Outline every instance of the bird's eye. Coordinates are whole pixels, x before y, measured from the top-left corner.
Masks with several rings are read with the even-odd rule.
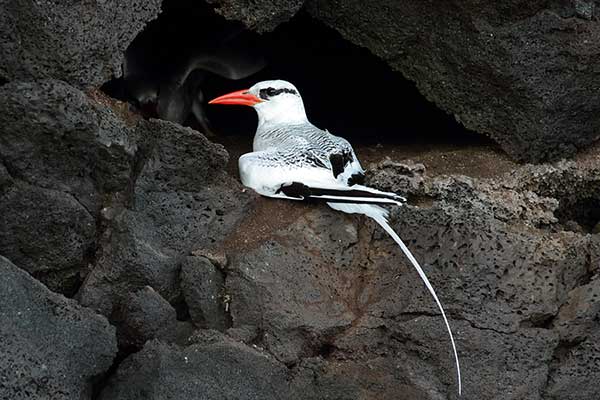
[[[262,88],[259,92],[259,97],[265,100],[266,100],[270,97],[272,97],[280,93],[279,91],[271,87],[263,89]]]

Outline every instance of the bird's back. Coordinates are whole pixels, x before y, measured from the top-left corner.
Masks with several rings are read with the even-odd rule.
[[[258,127],[254,142],[254,151],[258,151],[270,149],[283,149],[303,158],[307,156],[312,159],[312,163],[331,170],[333,178],[337,178],[340,174],[351,175],[364,172],[359,163],[349,142],[342,138],[331,134],[327,131],[318,128],[309,122],[304,123],[280,125],[271,124]]]

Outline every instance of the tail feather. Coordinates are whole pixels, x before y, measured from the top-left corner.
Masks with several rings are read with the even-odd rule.
[[[434,299],[440,311],[446,326],[452,346],[457,374],[458,388],[459,397],[462,392],[462,388],[460,366],[454,338],[447,317],[440,301],[436,293],[420,265],[405,244],[388,223],[387,218],[388,214],[387,210],[377,206],[362,204],[352,204],[328,203],[328,205],[334,209],[348,213],[358,213],[366,215],[375,220],[392,238],[399,246],[416,270],[425,285]]]

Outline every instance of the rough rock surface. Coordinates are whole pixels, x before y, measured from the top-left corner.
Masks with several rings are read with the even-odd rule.
[[[287,369],[273,360],[272,356],[214,334],[196,338],[197,342],[184,347],[166,345],[157,341],[149,342],[142,351],[131,356],[123,362],[102,393],[99,398],[103,400],[165,399],[176,398],[181,400],[198,398],[215,400],[236,399],[291,399]]]
[[[73,204],[73,211],[58,211],[50,217],[73,226],[65,231],[78,235],[82,214],[92,222],[90,253],[72,256],[77,274],[85,277],[76,299],[104,315],[118,327],[121,357],[134,349],[143,349],[107,372],[107,364],[94,373],[101,398],[166,398],[178,387],[186,397],[204,390],[208,398],[267,397],[281,389],[281,398],[315,399],[416,399],[456,398],[456,384],[449,342],[436,306],[395,244],[374,223],[363,217],[341,214],[323,206],[261,198],[245,191],[225,171],[227,152],[197,132],[168,122],[137,120],[108,100],[85,94],[58,81],[3,85],[11,90],[1,102],[7,134],[0,137],[0,191],[10,210],[0,232],[18,232],[10,242],[4,234],[2,252],[17,256],[18,266],[36,274],[35,258],[16,249],[47,243],[68,249],[70,242],[48,228],[52,224],[22,224],[20,232],[13,214],[40,218],[56,195],[58,204]],[[429,176],[427,164],[385,161],[372,167],[368,183],[382,189],[407,193],[412,205],[393,210],[390,220],[423,265],[448,311],[461,357],[466,399],[518,399],[595,398],[593,383],[600,378],[596,341],[598,302],[596,286],[600,256],[600,241],[594,231],[600,219],[597,209],[600,186],[600,158],[591,150],[589,156],[554,164],[514,166],[485,179],[454,174]],[[40,249],[38,258],[60,270],[70,252],[52,252]],[[20,202],[34,193],[44,201]],[[442,159],[439,164],[451,168],[452,160]],[[71,276],[55,274],[57,283]]]
[[[595,355],[583,357],[578,349],[589,349],[594,355],[595,301],[587,282],[598,273],[598,236],[585,233],[586,199],[597,196],[600,168],[597,161],[521,167],[496,179],[475,179],[462,176],[427,177],[421,164],[398,164],[387,161],[376,167],[368,179],[381,189],[407,192],[420,205],[400,208],[392,213],[392,223],[421,261],[449,313],[461,356],[466,398],[549,398],[572,391],[579,384],[596,379]],[[364,218],[339,214],[324,207],[281,204],[262,198],[251,216],[222,247],[228,257],[225,282],[226,293],[231,299],[232,328],[227,333],[252,343],[272,354],[277,360],[292,368],[299,386],[311,375],[310,389],[303,390],[302,398],[317,398],[324,393],[340,393],[340,398],[391,398],[456,398],[453,364],[444,325],[429,294],[393,242],[371,222],[365,224]],[[256,223],[266,215],[279,222],[264,233],[256,232]],[[570,203],[574,219],[562,217],[561,210]],[[569,198],[562,182],[580,189]],[[576,392],[583,398],[593,398],[590,388]],[[573,324],[581,328],[573,332],[567,328]],[[589,364],[591,377],[583,374]],[[582,302],[581,292],[589,293]]]
[[[123,52],[148,21],[156,17],[160,11],[161,0],[135,1],[124,3],[113,1],[91,2],[63,2],[20,0],[15,1],[4,0],[0,5],[0,58],[2,62],[0,66],[0,80],[14,80],[27,81],[42,78],[50,78],[61,79],[81,88],[98,87],[113,75],[120,75]]]
[[[596,70],[600,60],[600,25],[597,20],[599,7],[595,1],[576,0],[559,2],[535,1],[482,2],[477,0],[436,2],[379,0],[366,2],[358,0],[311,0],[306,6],[313,16],[340,31],[345,38],[370,50],[416,83],[421,92],[440,107],[453,114],[469,129],[487,134],[499,143],[513,157],[524,160],[560,159],[598,139],[600,130],[600,95],[595,89],[600,83]]]
[[[0,118],[4,131],[0,138],[0,183],[0,204],[5,213],[0,226],[0,252],[54,290],[69,294],[78,289],[78,298],[85,304],[110,317],[128,295],[148,285],[173,305],[181,297],[179,273],[181,261],[192,250],[218,240],[233,227],[243,213],[250,196],[241,192],[241,186],[223,171],[229,157],[222,146],[211,143],[198,132],[167,122],[138,120],[101,97],[86,94],[60,81],[46,80],[30,83],[10,83],[0,88]]]
[[[153,289],[148,286],[129,295],[121,305],[121,308],[116,317],[116,322],[120,329],[117,333],[119,341],[119,348],[140,350],[146,342],[153,339],[159,339],[164,342],[169,343],[175,341],[177,332],[177,321],[175,309]]]
[[[260,33],[271,31],[280,24],[290,19],[303,5],[306,0],[220,0],[207,0],[209,3],[214,5],[216,11],[228,19],[241,21],[249,28]]]
[[[597,321],[600,310],[600,282],[596,275],[592,281],[576,288],[570,292],[568,301],[561,309],[557,317],[556,324],[563,343],[558,350],[552,364],[553,372],[548,383],[547,392],[548,398],[567,399],[594,398],[599,394],[595,383],[600,376],[600,349],[598,345],[599,339]],[[592,261],[596,267],[600,261],[598,258],[600,254],[600,239],[595,241],[596,248],[595,257]]]
[[[130,292],[149,285],[173,305],[181,296],[179,276],[182,262],[193,248],[202,248],[221,239],[244,213],[246,205],[250,197],[242,192],[240,185],[223,172],[228,156],[222,146],[210,142],[200,133],[172,123],[155,120],[141,123],[137,127],[143,131],[145,143],[138,160],[138,170],[132,190],[132,204],[126,208],[119,204],[106,206],[101,212],[107,228],[102,233],[94,267],[87,277],[78,293],[78,297],[84,305],[92,307],[108,317]]]
[[[41,280],[53,290],[71,294],[75,290],[88,264],[92,261],[97,239],[97,215],[105,198],[126,198],[131,179],[136,147],[132,141],[133,131],[112,112],[91,100],[82,92],[60,81],[46,80],[30,83],[10,83],[0,88],[0,123],[2,127],[0,138],[0,161],[5,172],[4,184],[0,186],[0,205],[4,217],[0,225],[0,252]]]
[[[226,282],[227,293],[232,297],[231,314],[234,328],[250,324],[261,334],[253,341],[268,350],[284,363],[293,364],[298,358],[318,355],[331,337],[350,327],[354,316],[352,300],[360,278],[352,266],[355,262],[359,271],[367,267],[366,259],[361,260],[358,243],[359,239],[357,228],[343,215],[316,210],[312,210],[292,223],[289,229],[276,232],[276,237],[267,240],[257,248],[247,248],[231,257]]]
[[[157,4],[124,6],[106,22],[113,3],[47,7],[16,2],[1,15],[0,50],[7,61],[0,69],[0,255],[0,271],[0,398],[164,399],[168,398],[403,399],[457,399],[454,365],[446,332],[434,302],[401,252],[376,224],[364,217],[341,214],[324,206],[259,198],[227,174],[228,152],[199,133],[169,122],[141,120],[116,101],[74,87],[98,84],[109,76],[124,47],[147,20],[156,15]],[[410,162],[385,161],[371,167],[369,185],[408,194],[410,206],[394,209],[389,220],[421,262],[445,306],[454,331],[463,368],[464,399],[597,399],[600,374],[599,322],[600,302],[600,153],[595,148],[567,163],[516,166],[473,147],[464,156],[486,164],[464,176],[456,172],[469,170],[440,153]],[[366,46],[417,83],[421,91],[472,128],[490,134],[514,157],[536,159],[560,157],[591,141],[598,126],[597,76],[597,12],[592,1],[483,3],[479,2],[411,2],[310,0],[308,10],[358,44]],[[295,13],[303,1],[214,2],[223,14],[265,32]],[[80,305],[48,290],[35,277],[54,291],[75,295]],[[41,76],[64,78],[33,81],[17,81]],[[81,16],[68,31],[74,13]],[[439,158],[436,170],[428,165]]]
[[[0,398],[18,400],[23,399],[89,399],[96,379],[109,368],[117,351],[115,330],[104,317],[97,315],[73,301],[52,292],[0,255],[0,350]]]
[[[188,307],[191,321],[196,325],[200,327],[222,331],[228,327],[229,323],[227,313],[227,299],[224,295],[224,277],[222,272],[207,258],[200,256],[190,256],[185,259],[181,266],[181,288],[183,297]]]

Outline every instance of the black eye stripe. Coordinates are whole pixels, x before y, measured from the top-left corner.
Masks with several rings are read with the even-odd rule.
[[[278,95],[282,93],[287,93],[297,95],[297,93],[295,90],[287,88],[277,89],[271,87],[263,89],[260,89],[259,93],[259,97],[262,99],[266,100],[271,97]]]

